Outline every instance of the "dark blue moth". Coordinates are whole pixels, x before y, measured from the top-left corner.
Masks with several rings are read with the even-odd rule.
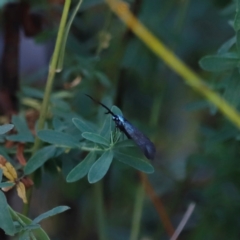
[[[111,114],[112,116],[112,118],[116,125],[116,127],[120,129],[120,131],[124,133],[128,138],[133,140],[140,148],[144,154],[147,158],[153,160],[155,155],[156,150],[154,144],[140,131],[127,120],[122,116],[114,114],[109,108],[100,102],[94,99],[90,96],[86,94],[86,96],[87,96],[97,103],[104,107],[107,111],[106,114]]]

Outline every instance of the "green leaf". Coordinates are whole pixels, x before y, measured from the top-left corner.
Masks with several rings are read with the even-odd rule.
[[[26,225],[28,226],[24,227],[24,230],[32,230],[39,229],[41,226],[38,224],[29,224],[31,225]]]
[[[232,46],[236,43],[236,36],[233,37],[227,41],[219,48],[218,53],[221,54],[227,53]]]
[[[84,160],[80,162],[77,166],[72,169],[68,175],[66,181],[69,182],[74,182],[86,176],[89,171],[89,170],[93,164],[96,158],[96,156],[95,152],[90,152],[85,158]]]
[[[236,1],[236,12],[239,12],[240,8],[240,0],[236,0],[235,3]]]
[[[118,115],[123,116],[122,112],[118,107],[114,105],[115,106],[112,106],[111,110],[114,114]]]
[[[223,95],[226,100],[232,105],[235,107],[237,107],[238,106],[240,101],[239,97],[240,87],[240,75],[238,70],[236,69],[237,70],[233,71],[232,75],[229,79],[228,83],[225,89],[224,95]]]
[[[33,172],[40,167],[48,160],[54,157],[55,157],[57,150],[56,146],[46,146],[36,152],[29,160],[24,168],[24,173],[27,175],[31,174]]]
[[[5,188],[10,187],[15,185],[15,183],[13,182],[4,182],[0,183],[0,188]]]
[[[71,208],[67,206],[60,206],[53,208],[53,209],[46,212],[40,215],[31,222],[35,224],[36,224],[40,222],[45,219],[58,214],[63,212]]]
[[[54,130],[57,131],[63,131],[61,130],[65,129],[65,125],[64,122],[61,121],[60,118],[56,117],[54,117],[52,122]]]
[[[76,16],[77,13],[83,1],[84,0],[79,0],[78,5],[77,3],[67,23],[65,27],[64,34],[62,39],[60,51],[57,64],[57,69],[62,70],[63,63],[64,59],[66,45],[68,36],[69,36],[69,32],[73,21]]]
[[[11,159],[6,151],[6,149],[0,146],[0,155],[2,155],[5,159],[11,163],[13,163],[13,160]]]
[[[63,111],[70,111],[71,109],[70,104],[67,102],[57,97],[56,96],[55,98],[53,93],[51,99],[52,108],[59,109]]]
[[[111,115],[108,115],[105,120],[102,128],[100,131],[100,134],[101,136],[106,138],[109,137],[111,130],[111,125],[112,119]]]
[[[23,96],[27,97],[25,96],[33,98],[43,99],[44,93],[43,91],[36,88],[29,87],[27,86],[23,86],[25,87],[21,87],[21,92],[25,95]]]
[[[95,75],[96,77],[103,86],[107,87],[107,88],[111,86],[111,83],[107,76],[101,72],[97,71],[96,70]]]
[[[12,124],[6,124],[1,126],[0,127],[0,134],[4,134],[11,130],[12,128],[13,130],[14,125]]]
[[[240,30],[240,11],[237,11],[236,16],[235,14],[234,25],[234,29],[237,33],[238,30]]]
[[[154,169],[152,165],[148,162],[143,159],[132,156],[130,156],[126,154],[116,151],[114,151],[114,157],[119,161],[131,166],[132,167],[143,172],[148,173],[153,173],[154,171]]]
[[[114,146],[114,148],[122,148],[131,147],[135,147],[136,145],[133,140],[129,139],[127,139],[116,143]]]
[[[32,231],[34,235],[37,239],[38,240],[50,240],[50,239],[46,233],[42,228],[37,228],[39,229],[32,230]],[[32,224],[32,220],[23,215],[19,213],[15,212],[15,213],[24,223],[28,225]],[[18,221],[17,217],[16,217],[13,215],[12,214],[13,220]]]
[[[7,139],[11,141],[24,142],[33,142],[34,140],[34,138],[31,132],[28,127],[25,117],[21,116],[13,116],[12,118],[12,122],[17,130],[18,134],[12,135],[7,137]]]
[[[88,175],[88,179],[89,183],[94,183],[100,180],[104,177],[108,170],[112,162],[113,158],[113,154],[111,150],[103,153],[99,159],[94,163],[89,171]]]
[[[236,43],[238,55],[240,56],[240,30],[238,30],[236,34],[236,39],[237,37]]]
[[[77,118],[73,118],[72,121],[77,128],[82,132],[95,132],[95,130],[89,126],[86,122],[82,120]]]
[[[114,114],[118,115],[123,116],[123,115],[120,109],[116,106],[112,106],[111,110]],[[114,121],[113,120],[110,122],[111,126],[111,131],[115,131],[116,127],[115,128],[116,125]]]
[[[1,190],[0,193],[0,228],[2,228],[7,235],[13,236],[15,232],[15,229],[13,221],[9,211],[7,201],[5,196],[3,192]]]
[[[223,55],[219,55],[207,56],[202,58],[199,63],[202,69],[207,70],[205,71],[219,72],[229,70],[234,68],[238,66],[240,61],[237,55],[229,54],[221,54]]]
[[[79,144],[78,140],[74,137],[66,133],[54,131],[55,130],[42,130],[37,133],[37,134],[40,139],[45,142],[56,145],[60,147],[75,148],[77,148]]]
[[[84,132],[83,134],[82,132],[82,137],[90,141],[100,144],[107,146],[109,146],[110,143],[109,142],[107,139],[99,135],[94,133]]]
[[[233,138],[237,137],[238,133],[237,129],[231,126],[227,126],[215,132],[212,136],[208,138],[205,144],[207,146],[211,144],[213,144],[220,143]]]
[[[25,232],[21,232],[19,237],[18,240],[31,240],[30,236],[30,232],[28,231],[23,231]]]

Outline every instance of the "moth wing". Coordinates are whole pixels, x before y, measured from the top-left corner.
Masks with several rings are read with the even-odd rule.
[[[147,137],[139,130],[129,122],[125,119],[124,120],[124,125],[122,129],[121,129],[125,134],[128,138],[132,139],[140,148],[144,154],[147,158],[153,160],[155,155],[156,150],[154,144],[150,141],[151,140]]]

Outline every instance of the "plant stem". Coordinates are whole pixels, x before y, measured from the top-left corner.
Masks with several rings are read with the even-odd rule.
[[[16,213],[12,208],[8,205],[9,210],[14,220],[17,220],[22,227],[25,227],[26,225]]]
[[[55,47],[51,61],[48,74],[46,86],[44,94],[43,102],[41,108],[38,126],[38,131],[44,128],[45,121],[47,116],[48,108],[50,97],[52,90],[53,83],[55,75],[58,70],[56,69],[58,61],[59,54],[61,49],[61,44],[64,36],[64,32],[66,24],[68,14],[71,2],[71,0],[65,0],[65,2],[62,17],[60,23],[59,29],[56,42]],[[36,137],[33,149],[33,154],[38,150],[41,144],[41,143],[40,139]]]
[[[28,203],[24,203],[23,205],[22,214],[26,216],[28,215],[30,206],[30,201],[32,196],[33,188],[34,187],[32,187],[28,189],[26,195],[27,193],[27,197]],[[33,178],[33,173],[32,176],[31,178]]]
[[[102,181],[95,183],[94,185],[94,193],[95,197],[96,211],[97,220],[98,234],[99,240],[107,240],[106,233],[106,228],[104,212],[103,199],[103,190]]]
[[[52,58],[50,63],[48,75],[42,104],[40,114],[38,126],[38,131],[42,129],[43,129],[46,120],[48,109],[50,97],[52,90],[53,83],[55,75],[57,71],[56,67],[57,65],[59,54],[60,53],[62,40],[64,36],[64,32],[67,19],[70,6],[71,2],[71,0],[65,0],[62,17],[61,19],[59,28],[56,42]],[[30,200],[32,195],[32,189],[31,189],[27,191],[27,196],[28,204],[24,204],[23,210],[22,213],[26,216],[28,215],[29,209]],[[32,155],[40,148],[41,144],[40,138],[36,137],[32,151]],[[33,179],[33,175],[32,173],[32,177]]]
[[[140,226],[141,222],[141,217],[142,213],[143,205],[145,194],[144,187],[142,183],[140,183],[136,192],[136,197],[135,201],[134,210],[132,221],[132,225],[130,237],[130,240],[137,240],[139,235]]]
[[[125,2],[121,1],[113,0],[105,0],[113,11],[118,15],[121,19],[135,34],[142,42],[160,58],[175,72],[182,77],[189,86],[204,96],[208,100],[218,108],[225,116],[229,120],[236,126],[240,129],[240,113],[226,101],[217,93],[210,88],[202,79],[200,76],[199,76],[184,63],[157,38],[142,24],[138,20],[131,12],[128,6]]]

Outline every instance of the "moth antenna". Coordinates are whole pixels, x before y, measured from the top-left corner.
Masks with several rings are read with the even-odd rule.
[[[89,95],[88,94],[84,94],[87,96],[95,102],[99,104],[106,109],[107,109],[107,112],[104,114],[111,114],[112,116],[116,116],[109,108],[102,103],[96,100]]]

